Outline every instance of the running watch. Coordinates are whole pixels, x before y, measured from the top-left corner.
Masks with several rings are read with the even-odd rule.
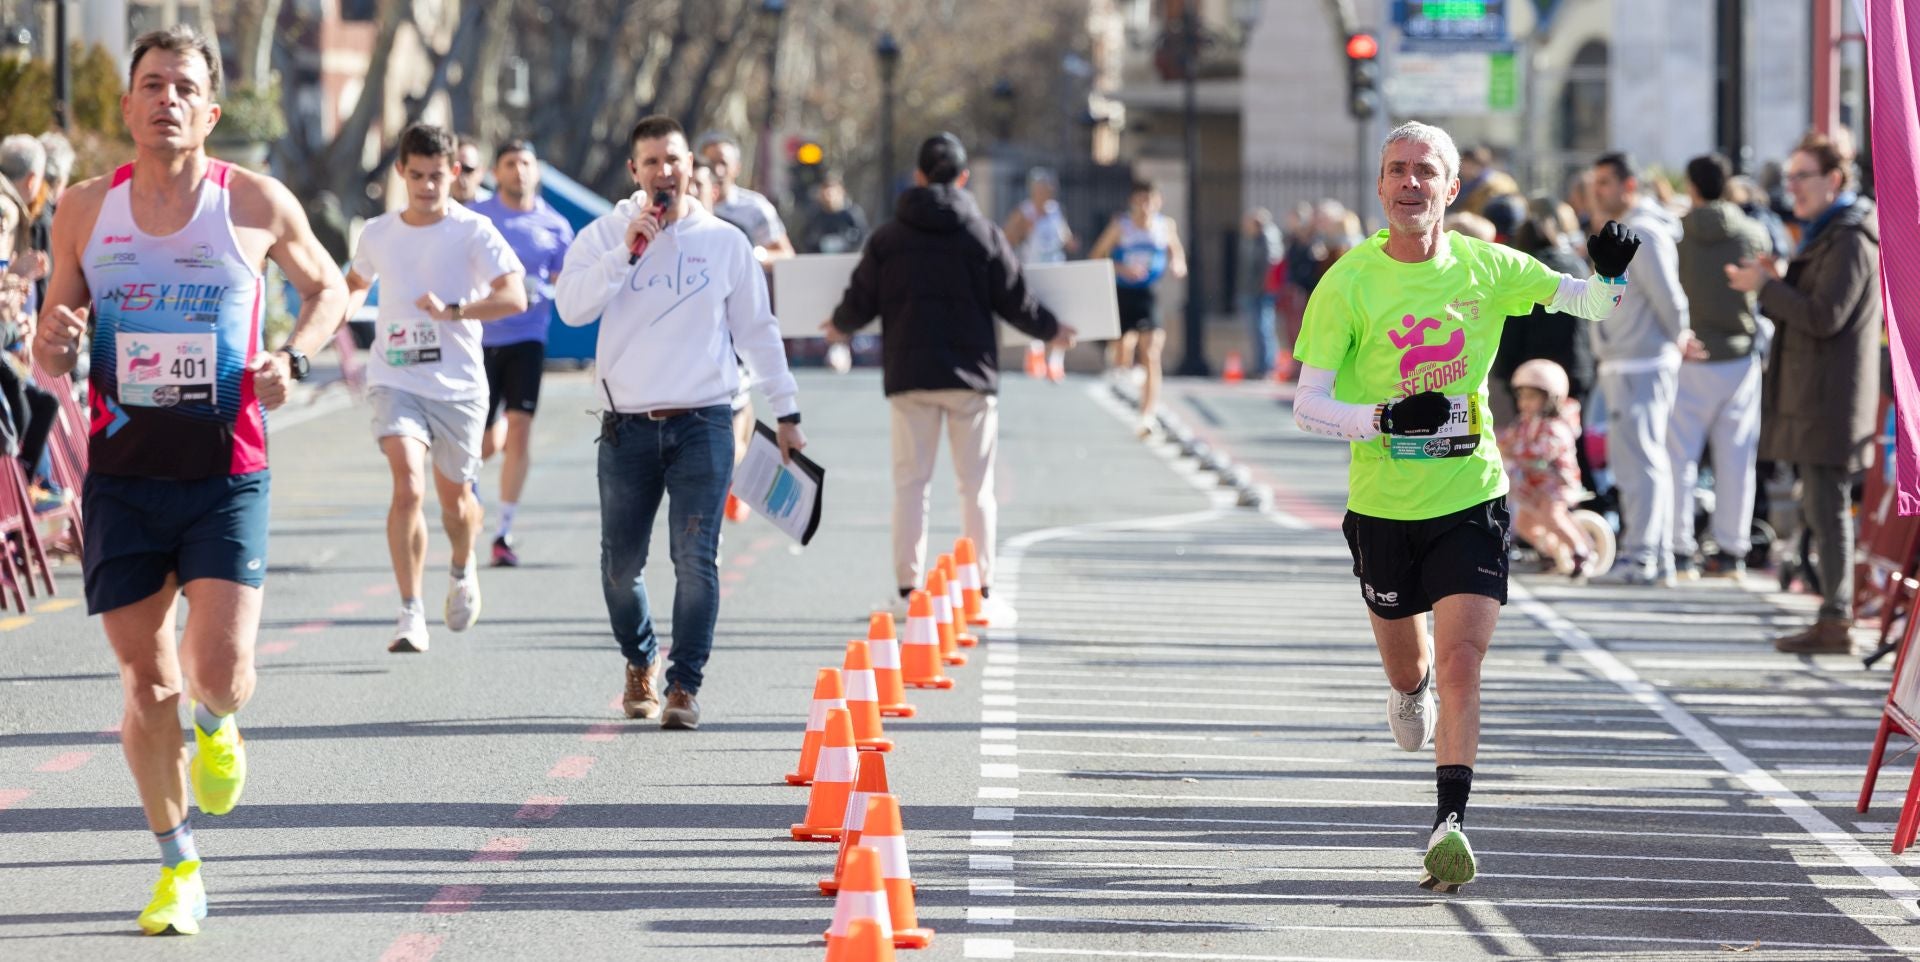
[[[309,357],[302,352],[290,346],[284,346],[280,351],[289,358],[290,373],[294,381],[305,381],[309,375],[311,367]]]

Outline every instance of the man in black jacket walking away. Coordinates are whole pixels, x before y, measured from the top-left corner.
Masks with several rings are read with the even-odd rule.
[[[874,232],[831,320],[823,328],[830,340],[845,340],[877,315],[881,320],[885,391],[892,408],[894,574],[901,598],[921,584],[926,554],[928,506],[942,420],[946,421],[962,508],[963,532],[977,544],[982,581],[991,591],[997,510],[993,484],[997,437],[998,336],[996,314],[1032,337],[1064,349],[1072,346],[1076,333],[1031,297],[1012,245],[964,190],[969,174],[964,146],[952,134],[942,133],[926,140],[919,149],[914,187],[898,197],[894,218]],[[996,625],[1011,621],[1011,613],[989,597],[989,620]]]

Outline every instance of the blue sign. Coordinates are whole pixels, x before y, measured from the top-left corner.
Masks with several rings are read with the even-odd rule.
[[[1509,39],[1505,0],[1393,0],[1393,20],[1405,41],[1418,44],[1436,44],[1454,42],[1477,44],[1505,44]]]

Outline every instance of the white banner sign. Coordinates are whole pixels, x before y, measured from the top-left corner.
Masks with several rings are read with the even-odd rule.
[[[1084,260],[1064,263],[1037,265],[1024,269],[1028,287],[1034,298],[1076,331],[1081,340],[1113,339],[1119,336],[1117,302],[1111,260]],[[813,254],[775,262],[773,274],[774,303],[783,338],[821,337],[820,327],[839,304],[861,255],[853,254]],[[1009,328],[1009,336],[1023,336]]]

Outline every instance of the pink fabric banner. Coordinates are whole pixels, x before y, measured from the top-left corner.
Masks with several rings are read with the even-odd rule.
[[[1881,232],[1881,286],[1892,359],[1893,388],[1896,408],[1895,458],[1898,511],[1902,516],[1920,514],[1920,84],[1920,11],[1909,11],[1907,2],[1873,0],[1865,5],[1865,23],[1868,40],[1873,153],[1878,221]]]

